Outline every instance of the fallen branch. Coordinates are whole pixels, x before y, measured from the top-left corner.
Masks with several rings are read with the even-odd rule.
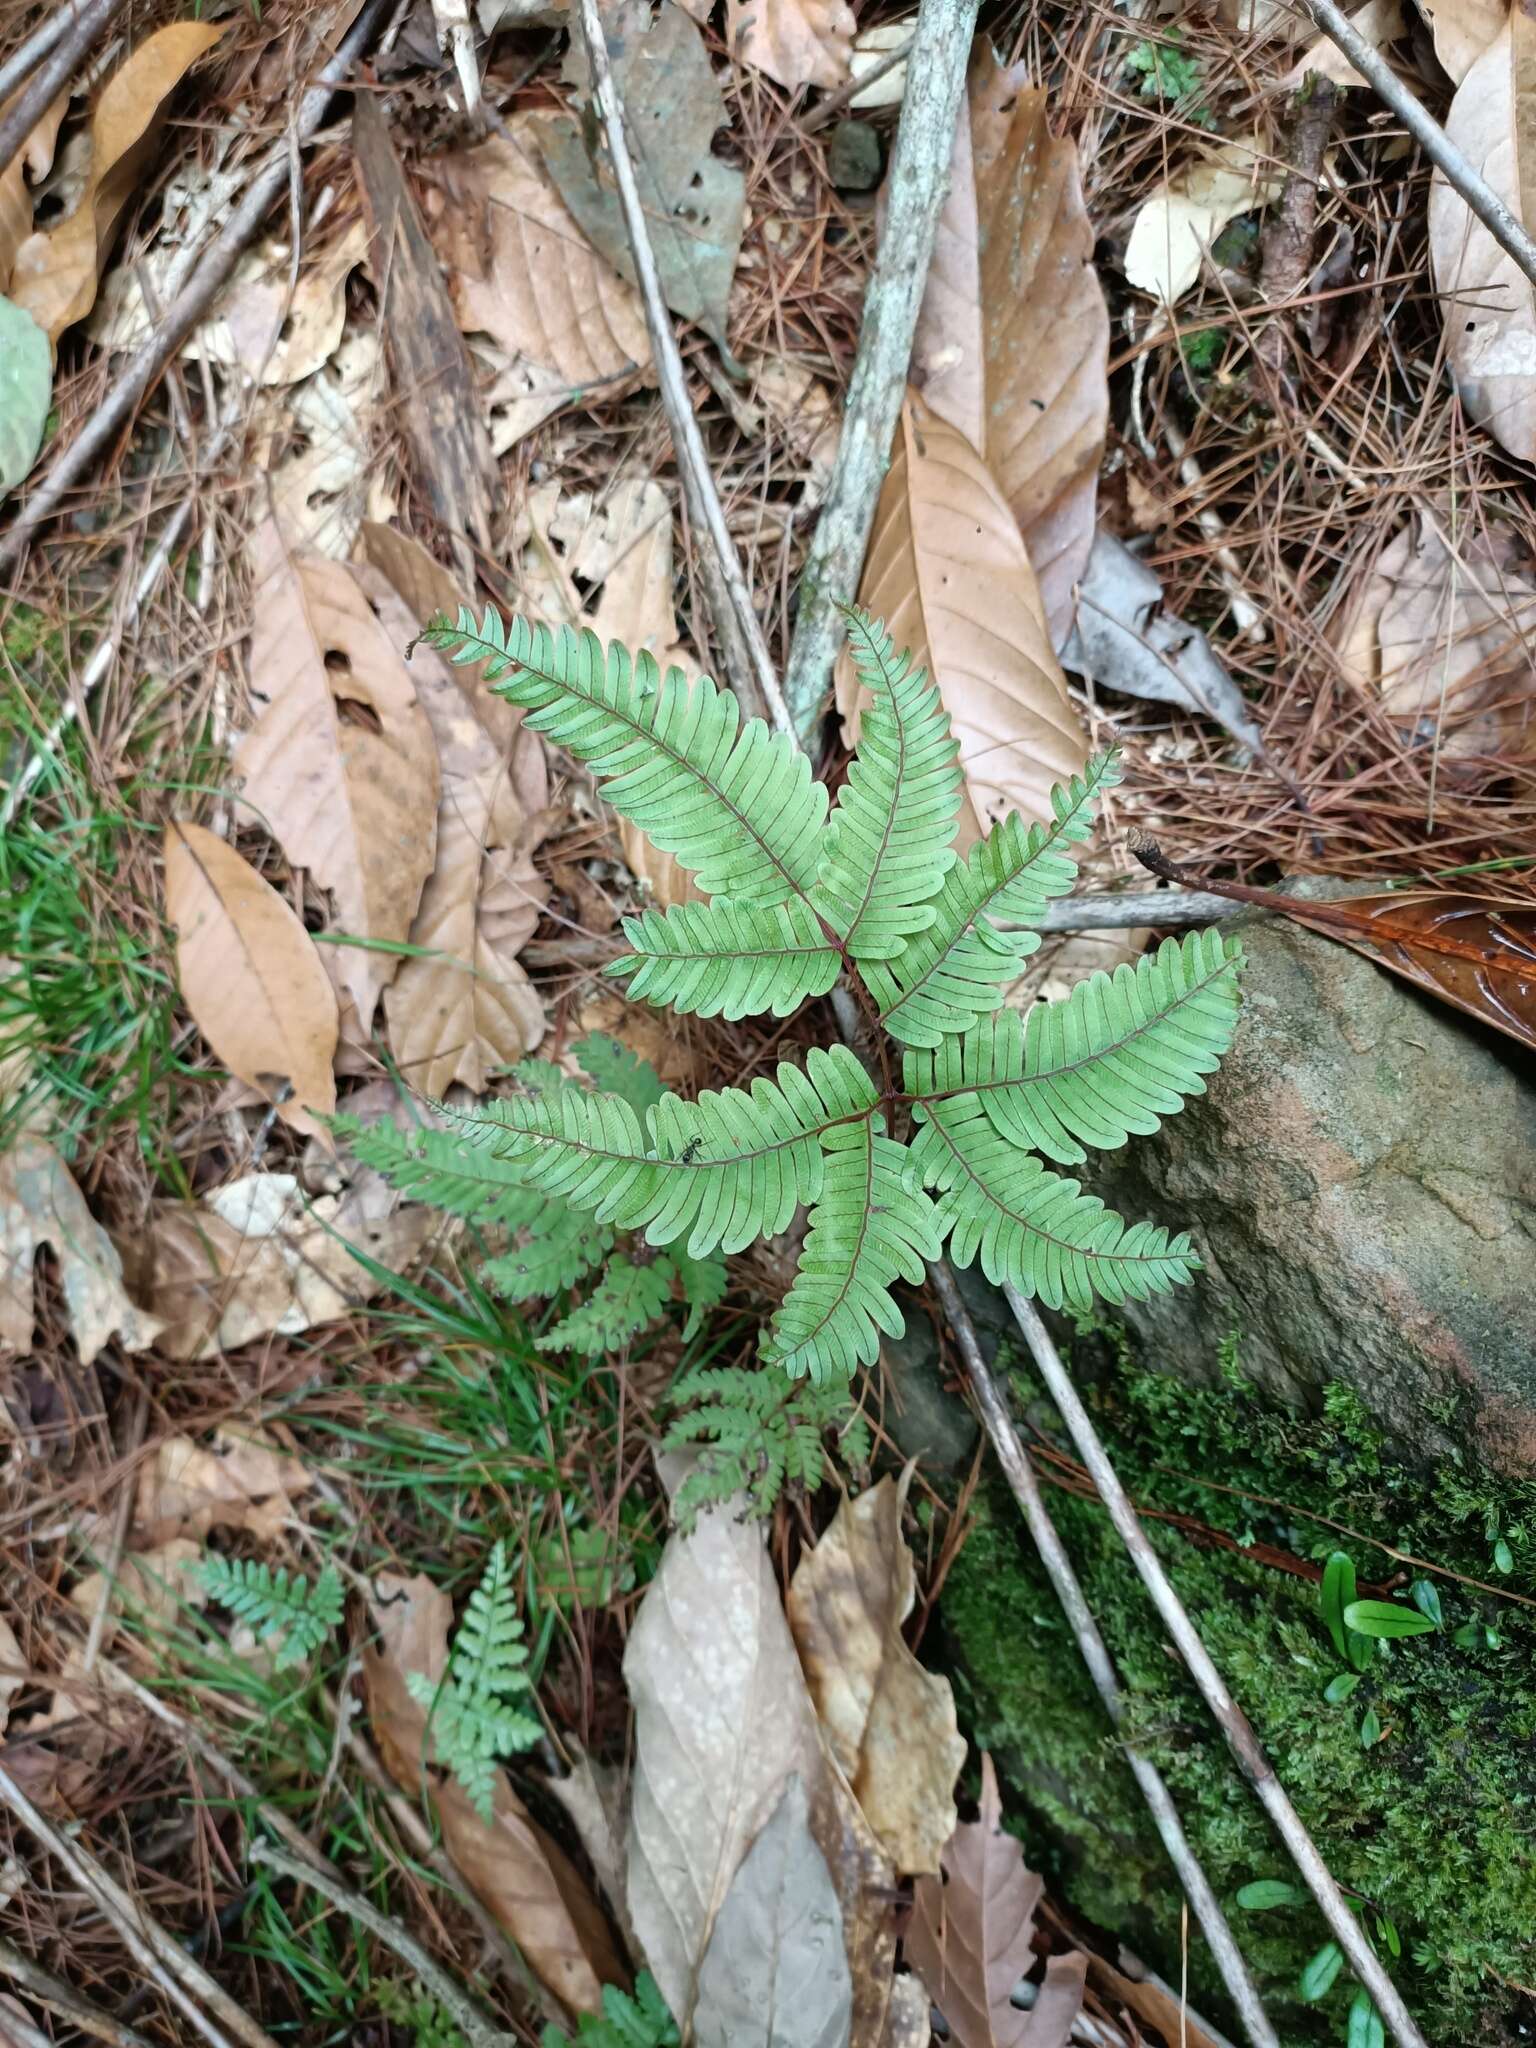
[[[115,2048],[152,2048],[146,2037],[122,2021],[99,2010],[67,1984],[20,1951],[7,1940],[0,1938],[0,1974],[76,2029]],[[8,2034],[16,2024],[14,2015],[6,2013],[2,2030]],[[39,2035],[38,2039],[47,2045],[47,2036]]]
[[[1250,1781],[1357,1978],[1373,2000],[1383,2022],[1403,2048],[1427,2048],[1422,2035],[1284,1789],[1250,1722],[1227,1688],[1186,1608],[1173,1588],[1035,1306],[1010,1284],[1003,1290],[1041,1378],[1054,1403],[1169,1636],[1181,1655],[1242,1772]]]
[[[846,397],[844,424],[827,494],[799,584],[796,621],[784,682],[784,697],[801,743],[810,739],[823,708],[843,630],[837,604],[855,597],[905,386],[913,340],[947,181],[977,12],[977,0],[921,0],[908,63],[907,82],[888,179],[889,207],[866,297],[859,343]]]
[[[33,72],[77,22],[80,11],[79,7],[58,6],[49,10],[38,27],[0,67],[0,102],[11,95]]]
[[[1084,1663],[1112,1725],[1122,1734],[1121,1748],[1206,1938],[1249,2040],[1258,2048],[1279,2048],[1279,2042],[1230,1927],[1180,1821],[1171,1793],[1157,1768],[1123,1735],[1126,1707],[1118,1676],[1071,1562],[1044,1501],[1040,1484],[998,1387],[986,1365],[970,1316],[948,1266],[933,1264],[928,1273],[957,1344],[977,1410],[1071,1628]]]
[[[122,9],[126,0],[85,0],[73,17],[66,13],[60,36],[26,85],[0,119],[0,177],[5,174],[40,121],[73,76],[83,56]]]

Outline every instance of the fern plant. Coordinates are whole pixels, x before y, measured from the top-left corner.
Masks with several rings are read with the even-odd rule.
[[[612,1985],[603,1987],[602,2016],[585,2013],[578,2016],[576,2042],[579,2048],[678,2048],[678,2029],[650,1973],[643,1970],[638,1975],[633,1996]],[[541,2048],[571,2048],[570,2038],[556,2026],[547,2024],[541,2035]]]
[[[669,1449],[698,1443],[703,1451],[676,1491],[672,1504],[674,1518],[686,1531],[704,1508],[741,1496],[749,1513],[766,1517],[787,1485],[813,1489],[820,1483],[825,1461],[824,1436],[834,1431],[842,1465],[855,1468],[867,1464],[873,1447],[868,1422],[851,1404],[841,1384],[786,1380],[782,1374],[727,1367],[685,1372],[673,1386],[670,1402],[679,1411],[666,1436]]]
[[[497,1542],[455,1634],[445,1672],[438,1683],[419,1671],[407,1674],[411,1695],[427,1710],[436,1761],[452,1774],[486,1822],[491,1822],[497,1759],[529,1748],[542,1733],[539,1721],[512,1704],[531,1693],[521,1621],[514,1605],[512,1576],[503,1542]]]
[[[212,1599],[253,1630],[258,1642],[275,1643],[274,1666],[282,1670],[306,1662],[342,1619],[345,1591],[336,1567],[327,1565],[313,1583],[300,1573],[245,1559],[231,1559],[211,1552],[198,1567],[196,1575]]]
[[[1235,1031],[1240,948],[1212,930],[1176,941],[1023,1017],[1003,1008],[1005,991],[1039,941],[1031,923],[1077,876],[1071,849],[1088,836],[1098,796],[1120,776],[1111,753],[1053,792],[1048,823],[1007,816],[963,856],[953,844],[962,793],[957,748],[936,689],[866,613],[848,612],[851,652],[870,699],[855,759],[834,806],[791,741],[741,717],[730,694],[583,633],[462,611],[424,636],[459,663],[476,663],[536,730],[594,770],[610,803],[689,872],[712,901],[627,918],[628,953],[610,967],[640,999],[703,1015],[786,1014],[843,980],[857,1003],[868,1041],[867,1060],[841,1044],[690,1102],[667,1092],[641,1110],[625,1092],[562,1081],[487,1106],[457,1151],[487,1154],[498,1173],[591,1219],[700,1260],[785,1230],[803,1205],[810,1219],[795,1279],[761,1341],[762,1356],[792,1376],[833,1383],[875,1360],[880,1336],[903,1327],[891,1284],[918,1281],[941,1251],[1057,1308],[1144,1298],[1188,1279],[1198,1262],[1188,1235],[1121,1219],[1057,1168],[1151,1131],[1203,1087]]]

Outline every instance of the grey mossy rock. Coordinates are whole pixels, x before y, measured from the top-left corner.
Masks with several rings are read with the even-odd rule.
[[[1186,1289],[1124,1311],[1145,1362],[1199,1381],[1214,1379],[1220,1342],[1236,1330],[1242,1374],[1285,1403],[1315,1410],[1328,1383],[1347,1383],[1387,1435],[1413,1460],[1462,1449],[1508,1477],[1536,1474],[1536,1061],[1412,990],[1348,948],[1278,918],[1233,919],[1249,957],[1238,1040],[1208,1089],[1158,1133],[1078,1171],[1124,1216],[1155,1215],[1193,1234],[1206,1267]]]

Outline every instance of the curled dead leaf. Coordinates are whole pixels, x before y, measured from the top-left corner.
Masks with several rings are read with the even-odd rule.
[[[11,161],[0,173],[0,294],[9,292],[17,252],[31,231],[33,220],[32,186],[42,179],[51,167],[58,133],[69,104],[70,93],[67,89],[59,95]],[[14,95],[0,106],[0,115],[7,115],[16,101]]]
[[[262,1541],[272,1542],[288,1521],[292,1502],[315,1485],[313,1477],[300,1460],[284,1451],[259,1426],[217,1429],[207,1445],[179,1433],[162,1439],[138,1471],[132,1531],[136,1548],[153,1550],[178,1538],[201,1539],[216,1527],[246,1530]]]
[[[1129,284],[1171,306],[1197,283],[1209,247],[1232,220],[1268,205],[1278,194],[1283,181],[1261,150],[1256,137],[1231,138],[1173,173],[1142,204],[1134,220],[1122,267]]]
[[[34,1327],[34,1264],[39,1247],[49,1246],[57,1262],[68,1322],[83,1365],[90,1365],[114,1335],[128,1352],[146,1349],[156,1338],[158,1323],[132,1303],[124,1286],[122,1259],[107,1232],[92,1216],[61,1155],[40,1137],[23,1131],[0,1158],[0,1345],[20,1355],[30,1352]]]

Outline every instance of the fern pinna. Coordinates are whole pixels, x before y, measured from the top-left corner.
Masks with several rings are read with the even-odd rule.
[[[1202,1086],[1233,1038],[1240,949],[1213,930],[1173,942],[1022,1017],[1003,1008],[1005,991],[1039,941],[1031,920],[1072,885],[1099,794],[1119,779],[1113,755],[1099,756],[1053,798],[1049,823],[1006,817],[963,856],[953,844],[962,794],[957,749],[937,690],[865,613],[848,613],[853,659],[871,699],[850,773],[834,804],[791,741],[741,717],[730,694],[583,633],[463,611],[425,636],[460,663],[476,663],[536,730],[595,771],[608,801],[683,867],[712,900],[625,919],[630,952],[609,967],[639,999],[703,1015],[787,1014],[843,979],[857,1000],[873,1050],[874,1070],[843,1045],[819,1050],[740,1087],[636,1103],[633,1092],[554,1079],[486,1109],[469,1140],[512,1185],[556,1199],[592,1233],[629,1229],[676,1260],[706,1260],[786,1229],[802,1204],[810,1216],[797,1274],[760,1344],[765,1360],[822,1383],[874,1362],[881,1333],[901,1330],[893,1282],[918,1282],[941,1251],[1057,1308],[1143,1298],[1187,1279],[1198,1262],[1187,1235],[1124,1221],[1055,1168],[1153,1129]]]

